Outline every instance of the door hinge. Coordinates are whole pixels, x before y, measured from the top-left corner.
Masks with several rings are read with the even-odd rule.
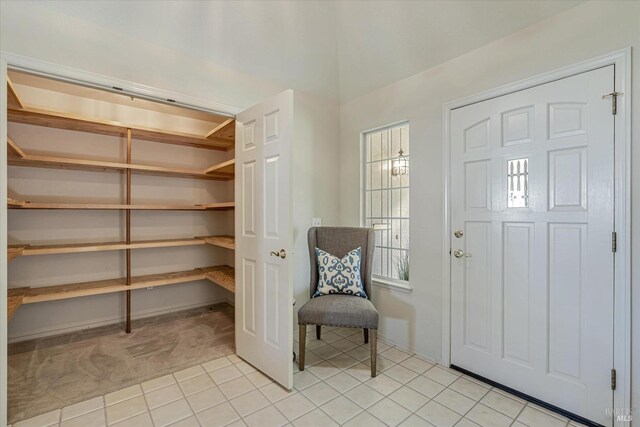
[[[611,369],[611,390],[616,390],[616,371],[615,369]]]
[[[617,234],[616,232],[612,232],[612,252],[614,252],[614,254],[617,250]]]
[[[623,92],[613,92],[602,96],[602,100],[610,97],[612,102],[612,114],[615,115],[617,114],[617,100],[618,96],[622,96]]]

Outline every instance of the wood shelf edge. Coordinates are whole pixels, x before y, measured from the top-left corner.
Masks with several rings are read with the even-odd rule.
[[[15,109],[23,109],[24,105],[20,99],[10,78],[7,75],[7,107]]]
[[[92,118],[66,113],[57,112],[36,108],[24,107],[19,109],[13,108],[8,108],[8,121],[14,122],[70,130],[101,134],[113,136],[125,136],[128,129],[131,129],[132,138],[141,140],[200,148],[227,151],[233,147],[235,141],[214,137],[208,138],[198,135],[139,126],[132,126],[119,122]]]
[[[222,266],[219,269],[212,271],[207,272],[205,276],[208,280],[217,285],[222,287],[230,292],[235,293],[235,271],[233,267],[227,266]]]
[[[8,302],[7,313],[8,320],[10,320],[13,316],[19,307],[23,304],[23,300],[24,296],[29,289],[28,287],[21,287],[17,288],[9,288],[7,291]]]
[[[23,254],[25,249],[28,248],[28,245],[22,245],[20,246],[14,245],[8,247],[8,261],[11,261],[19,256]]]
[[[228,235],[218,235],[214,236],[208,236],[202,237],[203,241],[207,244],[224,248],[232,250],[235,250],[235,237]]]
[[[26,157],[26,153],[17,145],[13,139],[8,136],[7,137],[7,144],[8,152],[13,156],[18,156],[16,157],[22,158]]]
[[[125,278],[108,279],[104,280],[42,287],[35,287],[13,288],[22,293],[21,303],[25,304],[66,299],[141,289],[148,287],[164,286],[184,283],[207,279],[207,274],[220,272],[221,277],[232,277],[233,273],[228,271],[233,267],[223,265],[183,271],[136,276],[131,278],[131,285],[127,287]]]
[[[228,136],[225,139],[225,135],[230,135],[230,129],[233,125],[233,134],[235,134],[235,118],[229,118],[221,123],[208,133],[205,138],[209,139],[216,138],[221,138],[227,140]]]
[[[34,155],[28,154],[19,147],[12,139],[8,137],[8,146],[9,152],[13,155],[8,158],[8,164],[12,166],[28,166],[35,167],[64,168],[84,170],[94,170],[117,171],[131,170],[137,173],[164,175],[213,180],[223,180],[225,181],[233,179],[233,170],[229,172],[222,170],[209,168],[205,171],[175,167],[135,164],[87,159],[52,156]],[[217,166],[227,166],[222,164]]]
[[[7,203],[9,209],[38,209],[45,210],[49,209],[72,210],[172,210],[176,211],[193,210],[230,210],[235,208],[235,202],[225,202],[191,205],[171,205],[149,204],[133,204],[129,205],[123,204],[87,203],[65,203],[39,202],[23,201],[9,198]]]
[[[204,171],[204,174],[221,173],[231,174],[232,178],[235,174],[235,163],[236,163],[235,159],[232,159],[212,166]]]
[[[161,239],[132,241],[129,245],[123,241],[96,242],[42,245],[10,245],[8,248],[8,260],[10,261],[19,256],[30,256],[94,252],[133,249],[163,248],[168,247],[195,246],[209,244],[229,249],[235,249],[235,240],[233,236],[219,235],[221,236],[200,236],[192,238]]]

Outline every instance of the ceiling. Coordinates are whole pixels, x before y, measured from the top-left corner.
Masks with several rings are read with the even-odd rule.
[[[91,2],[62,0],[37,3],[51,12],[61,13],[128,36],[185,53],[212,63],[296,89],[304,90],[344,102],[458,56],[582,3],[582,1],[474,0],[454,1],[283,1],[160,1],[152,3],[144,0],[116,1],[96,0]]]

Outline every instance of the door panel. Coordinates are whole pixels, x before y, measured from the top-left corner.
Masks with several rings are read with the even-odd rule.
[[[292,279],[290,260],[287,253],[292,247],[290,168],[293,125],[292,92],[286,91],[239,114],[236,119],[236,134],[239,138],[236,142],[236,198],[241,204],[236,207],[236,267],[236,280],[239,285],[236,290],[236,351],[238,355],[285,387],[292,388],[292,375],[291,350],[293,346]]]
[[[613,119],[610,102],[601,96],[613,91],[614,67],[609,66],[592,71],[457,109],[451,113],[451,216],[453,228],[464,231],[461,237],[451,237],[452,259],[451,351],[453,364],[604,425],[613,424],[605,409],[612,407],[613,395],[610,389],[610,371],[613,367],[613,254],[611,250],[611,233],[614,229],[613,217]]]

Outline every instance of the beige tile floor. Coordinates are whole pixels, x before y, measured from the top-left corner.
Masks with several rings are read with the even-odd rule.
[[[337,426],[397,426],[475,427],[526,426],[533,427],[578,426],[573,422],[459,373],[431,363],[379,340],[378,359],[379,375],[374,379],[370,378],[368,346],[363,345],[361,331],[338,328],[324,328],[322,341],[316,340],[311,329],[308,334],[307,368],[301,373],[294,364],[294,390],[285,390],[235,355],[224,357],[167,375],[16,423],[13,427],[77,426],[86,427],[105,426],[130,427],[163,426]]]

